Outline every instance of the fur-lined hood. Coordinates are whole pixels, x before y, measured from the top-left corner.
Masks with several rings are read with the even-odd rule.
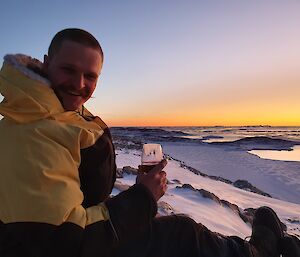
[[[19,54],[11,55],[13,54],[9,54],[4,57],[4,61],[3,65],[7,64],[13,66],[14,68],[30,78],[34,80],[36,80],[44,84],[45,85],[50,86],[50,82],[47,80],[43,74],[42,69],[42,64],[39,60],[23,54]]]
[[[0,93],[4,96],[4,100],[0,104],[0,113],[6,118],[19,122],[27,122],[51,116],[55,114],[65,112],[59,100],[50,86],[50,82],[42,75],[42,63],[39,61],[28,56],[20,54],[15,55],[6,55],[4,58],[4,62],[0,74]]]

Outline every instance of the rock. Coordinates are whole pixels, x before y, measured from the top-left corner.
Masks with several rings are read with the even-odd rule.
[[[182,184],[180,180],[176,179],[174,179],[172,180],[173,184]]]
[[[208,177],[211,179],[223,182],[227,184],[233,184],[231,183],[233,182],[228,179],[223,178],[219,176],[215,176],[209,175]]]
[[[117,168],[116,174],[116,178],[123,178],[123,170],[121,168]]]
[[[226,200],[220,199],[219,197],[212,193],[204,189],[196,189],[192,186],[189,184],[183,184],[182,186],[178,186],[175,188],[182,188],[191,190],[195,192],[199,192],[200,193],[202,197],[210,199],[222,206],[230,209],[237,215],[246,223],[248,223],[252,224],[253,218],[254,213],[255,209],[249,209],[242,211],[241,210],[236,204],[233,204]]]
[[[180,188],[181,190],[181,188],[185,189],[189,189],[195,191],[196,190],[192,185],[188,184],[184,184],[181,186],[176,186],[176,188]]]
[[[287,221],[293,224],[300,224],[300,220],[296,218],[288,218]]]
[[[221,204],[221,202],[219,198],[219,197],[212,193],[206,190],[202,189],[199,189],[197,190],[203,197],[208,198],[214,201],[219,204]]]
[[[255,193],[265,196],[269,197],[273,197],[271,195],[257,188],[250,183],[246,180],[238,180],[234,182],[233,185],[234,186],[241,189]]]
[[[233,204],[226,200],[221,200],[220,199],[222,206],[225,206],[229,208],[236,213],[239,214],[240,211],[238,206],[235,204]]]
[[[160,215],[165,215],[163,216],[168,215],[176,213],[175,212],[172,206],[167,203],[163,201],[159,201],[157,205],[158,205],[158,211]]]
[[[138,171],[139,170],[130,166],[124,166],[122,170],[123,174],[125,173],[135,175],[137,175]]]
[[[252,219],[245,215],[236,204],[233,204],[229,202],[226,200],[221,200],[222,205],[227,207],[229,208],[235,213],[240,216],[240,217],[245,223],[249,223],[252,224],[253,216]]]

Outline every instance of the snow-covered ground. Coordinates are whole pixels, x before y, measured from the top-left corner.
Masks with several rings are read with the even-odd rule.
[[[195,174],[189,170],[181,166],[179,161],[174,160],[169,160],[168,164],[165,169],[169,182],[168,189],[165,195],[160,199],[159,204],[166,203],[170,205],[169,209],[160,212],[163,216],[172,213],[183,213],[191,217],[198,222],[203,224],[212,230],[227,235],[236,235],[243,238],[251,235],[251,225],[243,221],[238,214],[231,209],[208,198],[203,197],[198,191],[185,188],[176,188],[184,184],[190,184],[196,189],[204,189],[214,194],[221,199],[226,200],[233,204],[235,204],[242,210],[249,208],[256,208],[262,206],[268,206],[274,209],[277,213],[282,222],[286,224],[288,233],[300,236],[300,205],[286,201],[267,197],[240,189],[228,184]],[[299,189],[293,185],[293,179],[290,183],[290,193],[286,193],[286,188],[282,189],[282,184],[285,188],[286,183],[280,183],[280,173],[274,172],[276,176],[272,177],[272,171],[266,174],[257,172],[248,176],[257,182],[262,181],[259,185],[250,181],[261,189],[265,181],[268,185],[270,179],[279,178],[273,185],[274,191],[266,190],[269,193],[274,194],[278,190],[276,197],[282,199],[294,192],[300,195]],[[197,159],[190,156],[194,151],[186,152],[186,161],[192,160],[201,162],[201,158],[211,158],[213,156],[217,158],[213,163],[212,168],[217,168],[214,175],[218,175],[218,169],[227,165],[233,167],[236,163],[226,155],[226,151],[220,152],[206,149],[203,153],[205,156]],[[117,151],[117,167],[122,169],[125,165],[137,168],[140,163],[140,153],[135,150],[122,149]],[[135,175],[125,175],[124,178],[118,178],[117,183],[127,185],[131,185],[135,183]],[[254,166],[255,162],[246,162],[250,158],[260,158],[245,152],[243,156],[236,152],[246,165],[253,165],[253,170],[261,166]],[[180,148],[174,148],[170,145],[164,145],[164,149],[172,156],[172,153],[176,155]],[[228,177],[222,176],[231,179],[234,174],[238,177],[239,172],[243,173],[243,170],[236,170],[229,172]],[[300,178],[298,176],[294,184],[299,185]],[[115,188],[113,194],[120,192]],[[207,170],[199,170],[205,172]]]
[[[164,152],[175,158],[183,161],[188,165],[210,175],[220,176],[233,181],[240,179],[248,180],[253,185],[277,198],[282,200],[300,204],[300,162],[292,161],[284,161],[263,159],[242,149],[223,145],[211,145],[184,143],[163,143]]]

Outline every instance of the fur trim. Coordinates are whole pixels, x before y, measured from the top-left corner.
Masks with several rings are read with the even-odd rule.
[[[9,54],[4,57],[4,63],[6,63],[12,66],[16,69],[21,72],[28,77],[34,80],[41,82],[46,85],[50,87],[50,81],[40,74],[42,74],[42,64],[39,60],[32,58],[29,56],[21,54],[17,54],[13,55]]]

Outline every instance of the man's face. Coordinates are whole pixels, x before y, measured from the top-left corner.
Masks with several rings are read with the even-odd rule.
[[[76,110],[86,102],[91,96],[95,89],[98,77],[102,67],[102,58],[100,54],[96,49],[71,41],[64,41],[58,51],[50,58],[45,56],[43,67],[44,71],[48,77],[52,87],[63,106],[65,110],[70,111]]]

